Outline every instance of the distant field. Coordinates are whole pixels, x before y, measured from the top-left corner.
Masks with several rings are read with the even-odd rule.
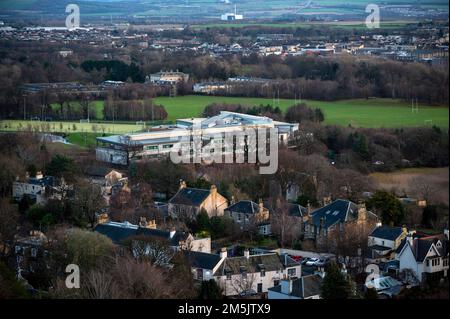
[[[61,122],[57,121],[51,122],[29,121],[17,120],[0,120],[0,131],[24,131],[28,130],[39,132],[56,132],[69,134],[76,133],[120,134],[139,131],[143,129],[143,125],[136,125],[135,123],[123,124],[101,123],[97,123]]]
[[[429,185],[434,200],[444,203],[448,205],[449,201],[449,167],[445,168],[416,168],[404,169],[388,173],[374,173],[370,175],[377,181],[380,188],[390,191],[395,190],[398,195],[405,193],[407,195],[411,197],[421,196],[417,191],[417,184],[425,185]]]
[[[355,99],[329,102],[308,100],[301,100],[311,107],[320,107],[325,115],[325,124],[330,124],[359,127],[411,127],[436,125],[442,127],[448,127],[449,110],[445,107],[420,106],[419,113],[412,113],[409,104],[402,101],[390,99]],[[273,99],[208,96],[193,96],[165,97],[157,97],[154,103],[163,105],[168,113],[168,122],[181,118],[201,116],[205,106],[214,103],[238,104],[251,106],[258,105],[278,105],[278,100],[274,103]],[[76,131],[85,131],[92,132],[92,123],[81,123],[63,122],[63,129],[60,122],[45,122],[50,124],[54,131],[73,132],[73,124],[76,124]],[[114,132],[119,133],[126,131],[136,131],[142,128],[134,122],[126,123],[115,124]],[[33,126],[40,126],[40,122],[33,122],[26,123],[20,121],[2,121],[6,123],[11,123],[10,127],[5,128],[3,124],[0,130],[14,130],[19,128],[20,122],[23,130],[29,123]],[[94,101],[92,111],[96,113],[99,119],[103,119],[103,101]],[[296,102],[288,99],[280,99],[279,106],[282,111],[285,111]],[[106,133],[113,133],[112,124],[97,124],[98,133],[104,127]]]
[[[409,127],[429,125],[433,124],[442,127],[448,127],[448,108],[425,106],[421,107],[418,114],[412,112],[408,104],[399,100],[385,99],[356,99],[354,100],[349,100],[330,102],[303,100],[311,107],[319,107],[324,111],[326,124],[334,124],[346,126],[350,124],[355,127]],[[155,98],[155,102],[164,106],[169,115],[169,120],[174,120],[178,118],[201,116],[205,106],[212,103],[223,103],[249,105],[273,105],[273,99],[205,96],[184,96],[175,98],[165,97]],[[281,111],[286,111],[288,107],[294,104],[294,100],[280,99],[280,105]]]
[[[190,27],[195,29],[216,28],[233,28],[256,27],[284,28],[307,28],[321,26],[326,26],[332,28],[355,29],[359,29],[366,28],[366,25],[360,21],[338,21],[334,22],[309,22],[287,23],[279,23],[275,22],[271,23],[257,23],[259,22],[252,23],[238,22],[224,23],[218,22],[194,25]],[[393,29],[403,27],[415,22],[413,21],[398,20],[400,21],[380,22],[380,29]]]

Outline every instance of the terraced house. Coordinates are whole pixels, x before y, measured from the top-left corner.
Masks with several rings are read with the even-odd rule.
[[[221,255],[223,260],[213,275],[217,283],[222,287],[224,295],[231,296],[249,293],[267,293],[269,288],[279,285],[281,280],[290,278],[294,279],[301,276],[301,265],[286,255],[279,255],[276,253],[272,253],[256,255],[250,255],[250,251],[244,250],[244,256],[232,257],[227,257],[227,252],[222,250]]]

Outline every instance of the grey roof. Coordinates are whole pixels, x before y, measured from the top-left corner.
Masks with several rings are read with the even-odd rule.
[[[116,244],[120,244],[122,243],[127,239],[131,237],[136,236],[136,233],[137,229],[129,227],[120,227],[111,225],[107,223],[103,224],[98,224],[94,229],[95,231],[108,237]]]
[[[295,217],[302,217],[306,215],[308,210],[304,207],[300,205],[296,204],[288,204],[289,210],[289,215]]]
[[[376,228],[375,228],[369,236],[393,241],[397,239],[403,232],[403,231],[402,227],[397,227],[381,226]]]
[[[221,258],[219,255],[215,254],[185,250],[183,252],[189,263],[193,268],[198,268],[212,270],[220,262]]]
[[[178,246],[180,241],[187,239],[188,234],[183,232],[176,232],[174,236],[170,239],[170,233],[171,232],[157,229],[151,229],[142,227],[138,227],[134,225],[128,224],[129,226],[124,225],[120,225],[108,223],[98,224],[94,230],[108,237],[116,244],[121,244],[128,239],[139,236],[143,236],[167,240],[168,244],[172,246]]]
[[[259,205],[256,203],[252,201],[248,200],[242,200],[225,209],[225,211],[229,211],[246,214],[251,214],[258,213],[259,209]]]
[[[312,212],[312,220],[313,224],[317,227],[321,227],[321,221],[323,218],[323,227],[326,229],[338,223],[343,223],[357,218],[358,208],[356,204],[350,201],[346,200],[339,199],[319,209]]]
[[[409,244],[407,238],[404,239],[399,247],[396,252],[400,253],[405,245],[409,245],[415,258],[417,262],[424,262],[425,258],[433,244],[440,256],[447,256],[449,252],[449,247],[448,240],[443,240],[438,236],[428,236],[430,237],[415,238],[412,244]],[[439,242],[437,241],[441,241],[442,247],[436,247],[435,245]]]
[[[38,178],[32,177],[28,178],[28,183],[30,184],[44,186],[54,186],[55,184],[55,178],[52,176],[46,176],[42,178]]]
[[[289,295],[303,299],[318,295],[320,295],[321,287],[323,280],[321,276],[316,274],[304,276],[297,279],[293,280],[292,285],[292,291]],[[281,293],[281,285],[279,285],[268,289],[275,292]]]
[[[169,203],[174,204],[179,204],[191,206],[200,206],[206,199],[210,194],[210,190],[191,188],[186,187],[179,190],[169,201]]]
[[[239,274],[243,270],[249,273],[261,272],[261,270],[270,271],[282,270],[284,267],[283,263],[279,255],[275,253],[270,254],[250,255],[249,258],[244,256],[227,258],[224,261],[218,269],[214,274],[216,276],[222,276],[228,274]]]

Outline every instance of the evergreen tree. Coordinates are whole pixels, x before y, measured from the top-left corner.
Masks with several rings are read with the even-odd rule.
[[[351,297],[351,285],[344,274],[341,271],[337,264],[331,263],[327,268],[325,277],[322,284],[321,291],[321,297],[324,299],[347,299]]]

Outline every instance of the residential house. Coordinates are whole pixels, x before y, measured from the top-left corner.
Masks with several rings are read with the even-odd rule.
[[[180,82],[187,82],[189,79],[189,74],[186,74],[177,70],[178,71],[161,71],[157,73],[153,74],[152,74],[145,80],[152,83],[161,84],[172,84],[170,85],[176,84]]]
[[[273,287],[268,289],[268,299],[320,299],[320,295],[321,287],[323,279],[319,274],[313,274],[294,279],[289,279],[281,280],[280,285]]]
[[[269,217],[269,210],[265,208],[261,200],[258,205],[254,202],[249,200],[242,200],[238,202],[233,204],[224,210],[225,216],[232,218],[235,223],[239,226],[241,230],[248,230],[254,227],[258,228],[258,231],[262,234],[266,235],[270,234],[270,223],[268,223]]]
[[[408,232],[406,227],[401,227],[379,226],[374,229],[368,236],[368,244],[370,256],[369,257],[373,259],[383,258],[384,259],[391,259],[393,258],[392,254],[400,245],[403,239],[407,236]]]
[[[184,181],[181,181],[178,192],[168,201],[168,215],[174,218],[191,219],[195,218],[199,212],[203,209],[206,211],[209,217],[217,216],[221,216],[224,214],[224,210],[229,206],[226,198],[219,194],[215,185],[212,185],[210,190],[193,188],[188,187]]]
[[[338,227],[340,231],[344,231],[346,226],[355,224],[362,227],[371,228],[378,224],[379,222],[378,216],[367,210],[364,204],[360,204],[358,205],[348,200],[339,199],[327,204],[323,207],[312,212],[305,222],[305,239],[310,239],[319,242],[327,239],[330,232]]]
[[[44,176],[41,172],[37,172],[36,177],[29,177],[27,172],[27,177],[23,182],[18,179],[13,183],[13,198],[17,201],[19,201],[26,195],[33,201],[39,204],[45,203],[48,198],[53,196],[58,197],[65,190],[67,185],[66,186],[63,179],[58,184],[53,176]]]
[[[244,256],[234,257],[227,257],[227,252],[222,250],[222,257],[225,259],[214,273],[214,277],[226,296],[232,296],[247,292],[266,293],[268,289],[278,285],[282,279],[301,277],[301,265],[286,255],[279,255],[275,253],[252,255],[246,249]]]
[[[425,282],[429,279],[434,280],[432,279],[448,278],[449,260],[448,238],[440,235],[436,236],[428,236],[419,238],[413,235],[411,235],[406,237],[396,251],[396,258],[399,262],[399,272],[407,271],[411,272],[419,282]]]
[[[120,185],[122,186],[127,182],[127,178],[123,176],[123,174],[117,170],[106,167],[98,166],[90,166],[85,172],[89,177],[90,182],[95,184],[101,186],[103,195],[110,196],[113,194],[114,186]]]
[[[201,281],[207,281],[214,278],[214,274],[218,269],[223,261],[225,260],[221,252],[220,255],[203,252],[188,250],[184,250],[183,252],[189,263],[193,274],[193,279]]]
[[[112,222],[100,223],[95,226],[94,230],[110,238],[114,243],[119,245],[124,243],[128,240],[138,237],[144,237],[158,239],[167,241],[168,245],[175,250],[189,250],[210,253],[211,249],[211,240],[209,237],[205,238],[199,238],[187,233],[178,231],[174,229],[168,231],[157,229],[154,221],[147,222],[145,218],[141,218],[139,225],[135,225],[128,222],[119,223],[117,222]]]

